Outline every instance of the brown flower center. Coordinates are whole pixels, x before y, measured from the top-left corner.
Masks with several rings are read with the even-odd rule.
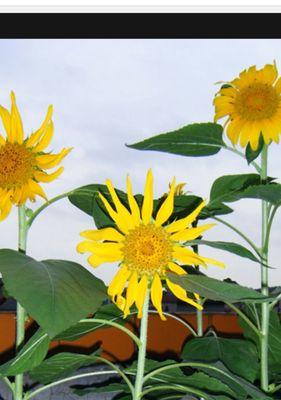
[[[272,86],[266,84],[260,83],[255,83],[253,84],[241,89],[237,96],[234,104],[235,110],[240,116],[241,118],[252,121],[259,120],[272,117],[276,112],[279,106],[280,102],[280,97],[276,91]]]
[[[26,183],[27,183],[30,178],[32,178],[34,169],[36,166],[35,154],[32,153],[24,144],[12,143],[7,142],[6,144],[0,147],[0,187],[4,189],[11,189],[15,187],[20,187]]]
[[[150,224],[146,225],[141,225],[129,232],[124,241],[124,245],[122,249],[124,256],[124,264],[133,271],[136,271],[140,274],[145,274],[151,276],[157,273],[161,274],[166,269],[168,262],[172,260],[172,244],[164,228],[155,226],[154,224]]]

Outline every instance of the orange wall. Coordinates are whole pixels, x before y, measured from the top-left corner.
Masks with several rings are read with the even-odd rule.
[[[123,332],[115,328],[105,328],[88,334],[76,341],[72,342],[61,341],[52,343],[52,347],[63,346],[64,350],[69,349],[74,346],[89,350],[99,344],[103,350],[103,355],[112,360],[126,361],[133,355],[134,347],[132,340]],[[186,327],[179,322],[169,317],[166,321],[161,321],[158,315],[151,315],[149,318],[148,352],[155,353],[166,353],[167,356],[175,355],[179,355],[183,345],[190,333]],[[235,314],[208,314],[204,315],[204,331],[209,327],[213,327],[222,334],[241,334],[241,330],[239,326]],[[15,339],[15,315],[11,313],[0,313],[0,351],[1,353],[13,348]],[[178,315],[195,327],[196,325],[196,316],[192,314]]]

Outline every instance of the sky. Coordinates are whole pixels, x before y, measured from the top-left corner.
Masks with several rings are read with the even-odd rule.
[[[275,60],[281,71],[281,39],[182,39],[178,40],[154,39],[81,39],[77,40],[1,39],[0,44],[0,104],[8,108],[10,104],[9,96],[11,89],[15,91],[26,134],[29,134],[39,126],[44,117],[49,103],[54,105],[55,136],[49,149],[57,152],[63,147],[74,147],[63,163],[65,171],[55,182],[43,185],[49,198],[87,184],[104,183],[106,178],[110,178],[117,188],[124,190],[127,172],[132,177],[135,193],[142,192],[147,170],[152,167],[155,181],[155,195],[159,196],[166,192],[170,181],[175,176],[179,182],[186,182],[186,190],[208,199],[211,186],[215,179],[222,175],[255,172],[242,158],[224,150],[212,157],[191,158],[155,152],[143,152],[127,148],[125,144],[134,143],[157,134],[177,129],[190,123],[213,121],[214,111],[212,101],[218,87],[215,82],[232,80],[244,69],[252,65],[260,67]],[[86,256],[78,254],[75,248],[80,239],[79,232],[94,227],[92,218],[73,206],[66,199],[49,206],[34,222],[28,238],[28,254],[39,260],[53,258],[77,261],[107,283],[117,271],[117,265],[106,264],[94,269],[87,265]],[[210,265],[206,274],[212,277],[222,279],[229,277],[243,285],[258,288],[260,279],[258,264],[218,250],[202,247],[201,254],[226,262],[225,270]],[[234,224],[258,244],[260,239],[260,201],[247,199],[230,205],[236,212],[223,218]],[[279,259],[280,215],[277,215],[273,228],[269,264],[277,268],[270,270],[270,285],[276,286],[281,284],[281,267]],[[0,223],[0,248],[15,248],[17,244],[17,211],[15,208],[9,218]],[[244,244],[236,234],[218,224],[205,234],[205,239],[231,241]],[[280,146],[272,144],[269,153],[269,176],[278,177],[280,169]],[[31,206],[35,209],[43,203],[39,200]]]

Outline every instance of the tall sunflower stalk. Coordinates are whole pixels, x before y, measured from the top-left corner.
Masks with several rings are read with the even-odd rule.
[[[278,73],[276,63],[266,65],[258,71],[254,65],[247,70],[240,73],[239,77],[233,80],[220,90],[214,101],[216,110],[215,121],[226,116],[226,132],[234,147],[238,142],[243,148],[247,145],[258,154],[262,142],[261,159],[261,163],[260,168],[256,168],[260,175],[262,184],[266,183],[267,179],[268,153],[268,147],[273,141],[279,144],[279,140],[281,129],[281,77],[278,77]],[[261,235],[261,242],[260,255],[262,260],[261,267],[261,291],[267,297],[269,293],[268,272],[268,257],[269,237],[271,225],[276,209],[270,217],[269,212],[269,204],[264,200],[262,200]],[[264,302],[261,307],[260,358],[261,356],[261,374],[260,376],[262,389],[267,392],[269,387],[268,353],[269,323],[270,303]]]
[[[63,149],[59,154],[52,154],[45,151],[52,139],[54,131],[52,119],[53,107],[49,107],[45,118],[39,129],[32,133],[29,137],[25,137],[22,121],[16,102],[15,94],[11,92],[11,111],[0,105],[0,116],[6,132],[6,138],[0,134],[0,221],[8,217],[13,206],[18,206],[18,250],[22,253],[26,254],[27,242],[27,237],[29,226],[27,221],[26,204],[28,200],[34,202],[37,195],[47,200],[46,195],[40,184],[50,182],[56,179],[63,171],[63,167],[59,167],[54,171],[48,174],[45,170],[53,169],[58,166],[71,149]],[[25,326],[26,312],[19,302],[17,303],[16,330],[16,348],[18,352],[24,343],[25,333]],[[23,400],[23,374],[19,374],[15,376],[14,394],[14,400]]]
[[[145,364],[149,302],[150,298],[162,320],[166,320],[162,307],[163,283],[166,283],[168,289],[179,299],[201,310],[200,297],[196,292],[189,297],[186,290],[171,281],[168,276],[169,271],[183,277],[187,273],[180,264],[197,265],[207,266],[209,264],[224,267],[222,262],[196,254],[191,248],[184,247],[186,242],[197,238],[215,224],[207,224],[196,227],[191,226],[207,202],[204,201],[192,212],[186,216],[170,223],[168,221],[174,210],[174,202],[176,183],[174,178],[169,192],[155,215],[153,207],[153,177],[151,169],[147,174],[143,202],[140,208],[133,194],[131,180],[127,176],[127,198],[130,209],[126,208],[120,200],[109,178],[106,183],[114,208],[102,193],[98,193],[106,211],[113,221],[115,226],[106,228],[81,232],[81,236],[86,239],[78,244],[77,251],[81,253],[89,252],[88,262],[95,267],[107,262],[120,262],[118,271],[108,287],[108,294],[124,313],[124,317],[129,316],[131,307],[135,304],[138,311],[137,317],[141,319],[140,344],[138,351],[138,361],[134,395],[134,400],[139,400],[141,396]]]

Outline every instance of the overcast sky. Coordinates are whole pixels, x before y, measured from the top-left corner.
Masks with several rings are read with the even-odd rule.
[[[124,143],[133,143],[156,134],[175,129],[189,123],[213,121],[214,111],[211,101],[218,88],[214,82],[231,80],[243,69],[255,64],[260,67],[275,60],[281,72],[281,40],[189,40],[11,40],[0,40],[0,104],[9,105],[9,94],[11,89],[15,91],[27,134],[38,127],[44,117],[49,103],[54,104],[55,137],[50,147],[55,151],[71,145],[74,149],[64,162],[65,171],[58,180],[44,186],[49,198],[79,186],[92,183],[103,183],[109,176],[118,188],[125,189],[126,174],[130,173],[136,192],[142,192],[147,169],[151,167],[154,171],[156,196],[166,192],[169,181],[175,176],[179,182],[187,182],[186,189],[203,197],[208,197],[212,182],[221,175],[252,172],[243,160],[224,150],[214,157],[188,158],[153,152],[142,152],[126,148]],[[87,267],[86,256],[77,254],[75,250],[80,231],[94,227],[90,217],[84,214],[64,200],[48,208],[34,223],[29,236],[28,253],[36,259],[55,258],[75,260]],[[204,246],[200,252],[226,262],[227,268],[222,271],[210,265],[208,272],[209,276],[224,278],[229,277],[244,285],[259,287],[259,268],[257,264]],[[224,218],[234,223],[254,240],[259,240],[260,203],[254,200],[244,200],[239,203],[232,203],[236,213]],[[15,209],[10,217],[0,224],[1,235],[0,247],[16,248],[17,237],[16,224],[17,213]],[[273,228],[270,264],[277,267],[280,262],[280,215]],[[218,225],[205,235],[205,239],[239,241],[237,235]],[[277,178],[280,170],[280,146],[273,144],[270,149],[269,174]],[[91,271],[108,282],[117,268],[108,264]],[[281,267],[270,271],[270,283],[275,286],[281,284]]]

